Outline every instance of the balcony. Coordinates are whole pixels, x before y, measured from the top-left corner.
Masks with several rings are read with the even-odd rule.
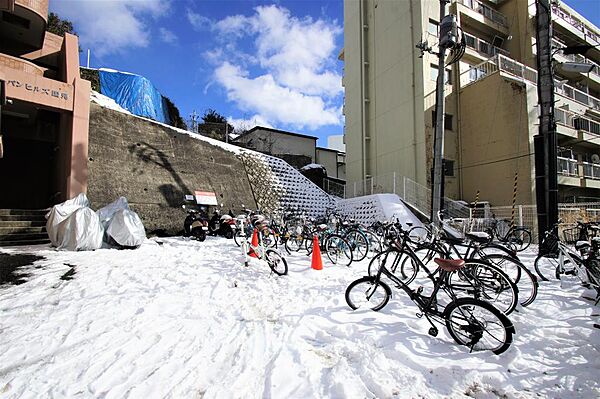
[[[583,36],[585,40],[593,44],[597,44],[600,43],[600,35],[590,28],[584,20],[575,15],[570,11],[554,3],[552,5],[552,12],[553,16],[565,22]]]
[[[555,111],[555,120],[558,125],[562,125],[576,130],[582,132],[588,133],[593,135],[600,136],[600,123],[591,119],[585,117],[569,111],[564,109],[556,108]],[[585,140],[585,137],[579,137],[580,140]],[[592,137],[596,140],[597,140],[597,137]]]
[[[3,54],[0,54],[0,66],[4,66],[9,68],[14,69],[38,76],[43,76],[44,72],[44,69],[28,61],[7,55]]]
[[[477,0],[458,0],[457,2],[473,10],[482,15],[488,19],[496,23],[503,25],[504,27],[508,27],[508,24],[506,16],[490,7]]]
[[[577,164],[577,160],[575,159],[563,157],[557,157],[557,170],[558,174],[565,176],[577,177],[579,176]]]
[[[526,82],[537,85],[537,71],[522,64],[503,55],[498,55],[480,64],[473,66],[461,74],[460,80],[461,88],[477,81],[492,73],[499,72],[509,75],[519,81]],[[600,100],[584,92],[566,84],[560,85],[555,85],[555,93],[582,104],[597,111],[600,111]]]
[[[481,57],[487,58],[492,57],[499,54],[507,56],[509,55],[509,52],[496,46],[495,46],[488,42],[466,33],[464,33],[465,40],[467,48],[471,49],[478,53]]]
[[[0,44],[0,52],[7,53],[13,55],[20,55],[24,53],[40,49],[42,47],[47,23],[48,7],[48,0],[8,0],[8,5],[4,11],[0,11],[0,37],[4,38]]]
[[[583,168],[583,175],[585,178],[596,179],[600,179],[600,164],[588,162],[582,162]]]

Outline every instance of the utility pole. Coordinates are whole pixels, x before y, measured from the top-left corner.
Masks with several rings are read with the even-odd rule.
[[[438,56],[438,74],[436,84],[436,118],[434,138],[433,174],[432,183],[432,200],[431,221],[438,226],[442,223],[438,219],[438,213],[443,209],[443,196],[444,174],[443,166],[444,150],[445,100],[445,87],[446,49],[450,48],[453,49],[457,47],[458,43],[458,32],[457,23],[454,15],[446,15],[446,6],[450,0],[440,0],[440,14]]]
[[[551,26],[551,12],[549,0],[536,0],[536,41],[538,76],[537,84],[538,100],[540,115],[539,134],[534,137],[535,165],[536,200],[538,223],[538,243],[542,243],[546,231],[550,230],[558,221],[558,195],[556,123],[554,117],[554,84],[552,66],[551,39],[552,35]],[[539,250],[541,254],[547,250],[540,245]]]

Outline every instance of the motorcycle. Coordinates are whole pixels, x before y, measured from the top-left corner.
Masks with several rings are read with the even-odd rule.
[[[208,224],[208,217],[206,213],[203,209],[198,209],[194,207],[187,205],[182,205],[182,207],[188,214],[184,221],[184,236],[189,237],[196,239],[201,242],[205,240],[209,229]]]
[[[211,218],[209,222],[209,231],[211,235],[218,235],[230,239],[234,237],[237,228],[235,220],[232,216],[230,210],[229,214],[225,214],[221,215],[220,209],[215,209]]]

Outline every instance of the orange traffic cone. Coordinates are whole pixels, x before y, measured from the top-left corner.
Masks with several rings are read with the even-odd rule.
[[[311,267],[315,270],[322,270],[323,268],[322,261],[319,244],[317,235],[314,235],[313,242],[313,249]]]
[[[258,233],[257,229],[254,229],[251,241],[252,248],[251,246],[249,253],[249,256],[256,258],[259,258],[252,247],[258,247]]]

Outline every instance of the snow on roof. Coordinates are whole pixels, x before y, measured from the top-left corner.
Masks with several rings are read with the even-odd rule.
[[[319,169],[325,169],[324,165],[313,163],[306,165],[299,169],[302,170]]]

